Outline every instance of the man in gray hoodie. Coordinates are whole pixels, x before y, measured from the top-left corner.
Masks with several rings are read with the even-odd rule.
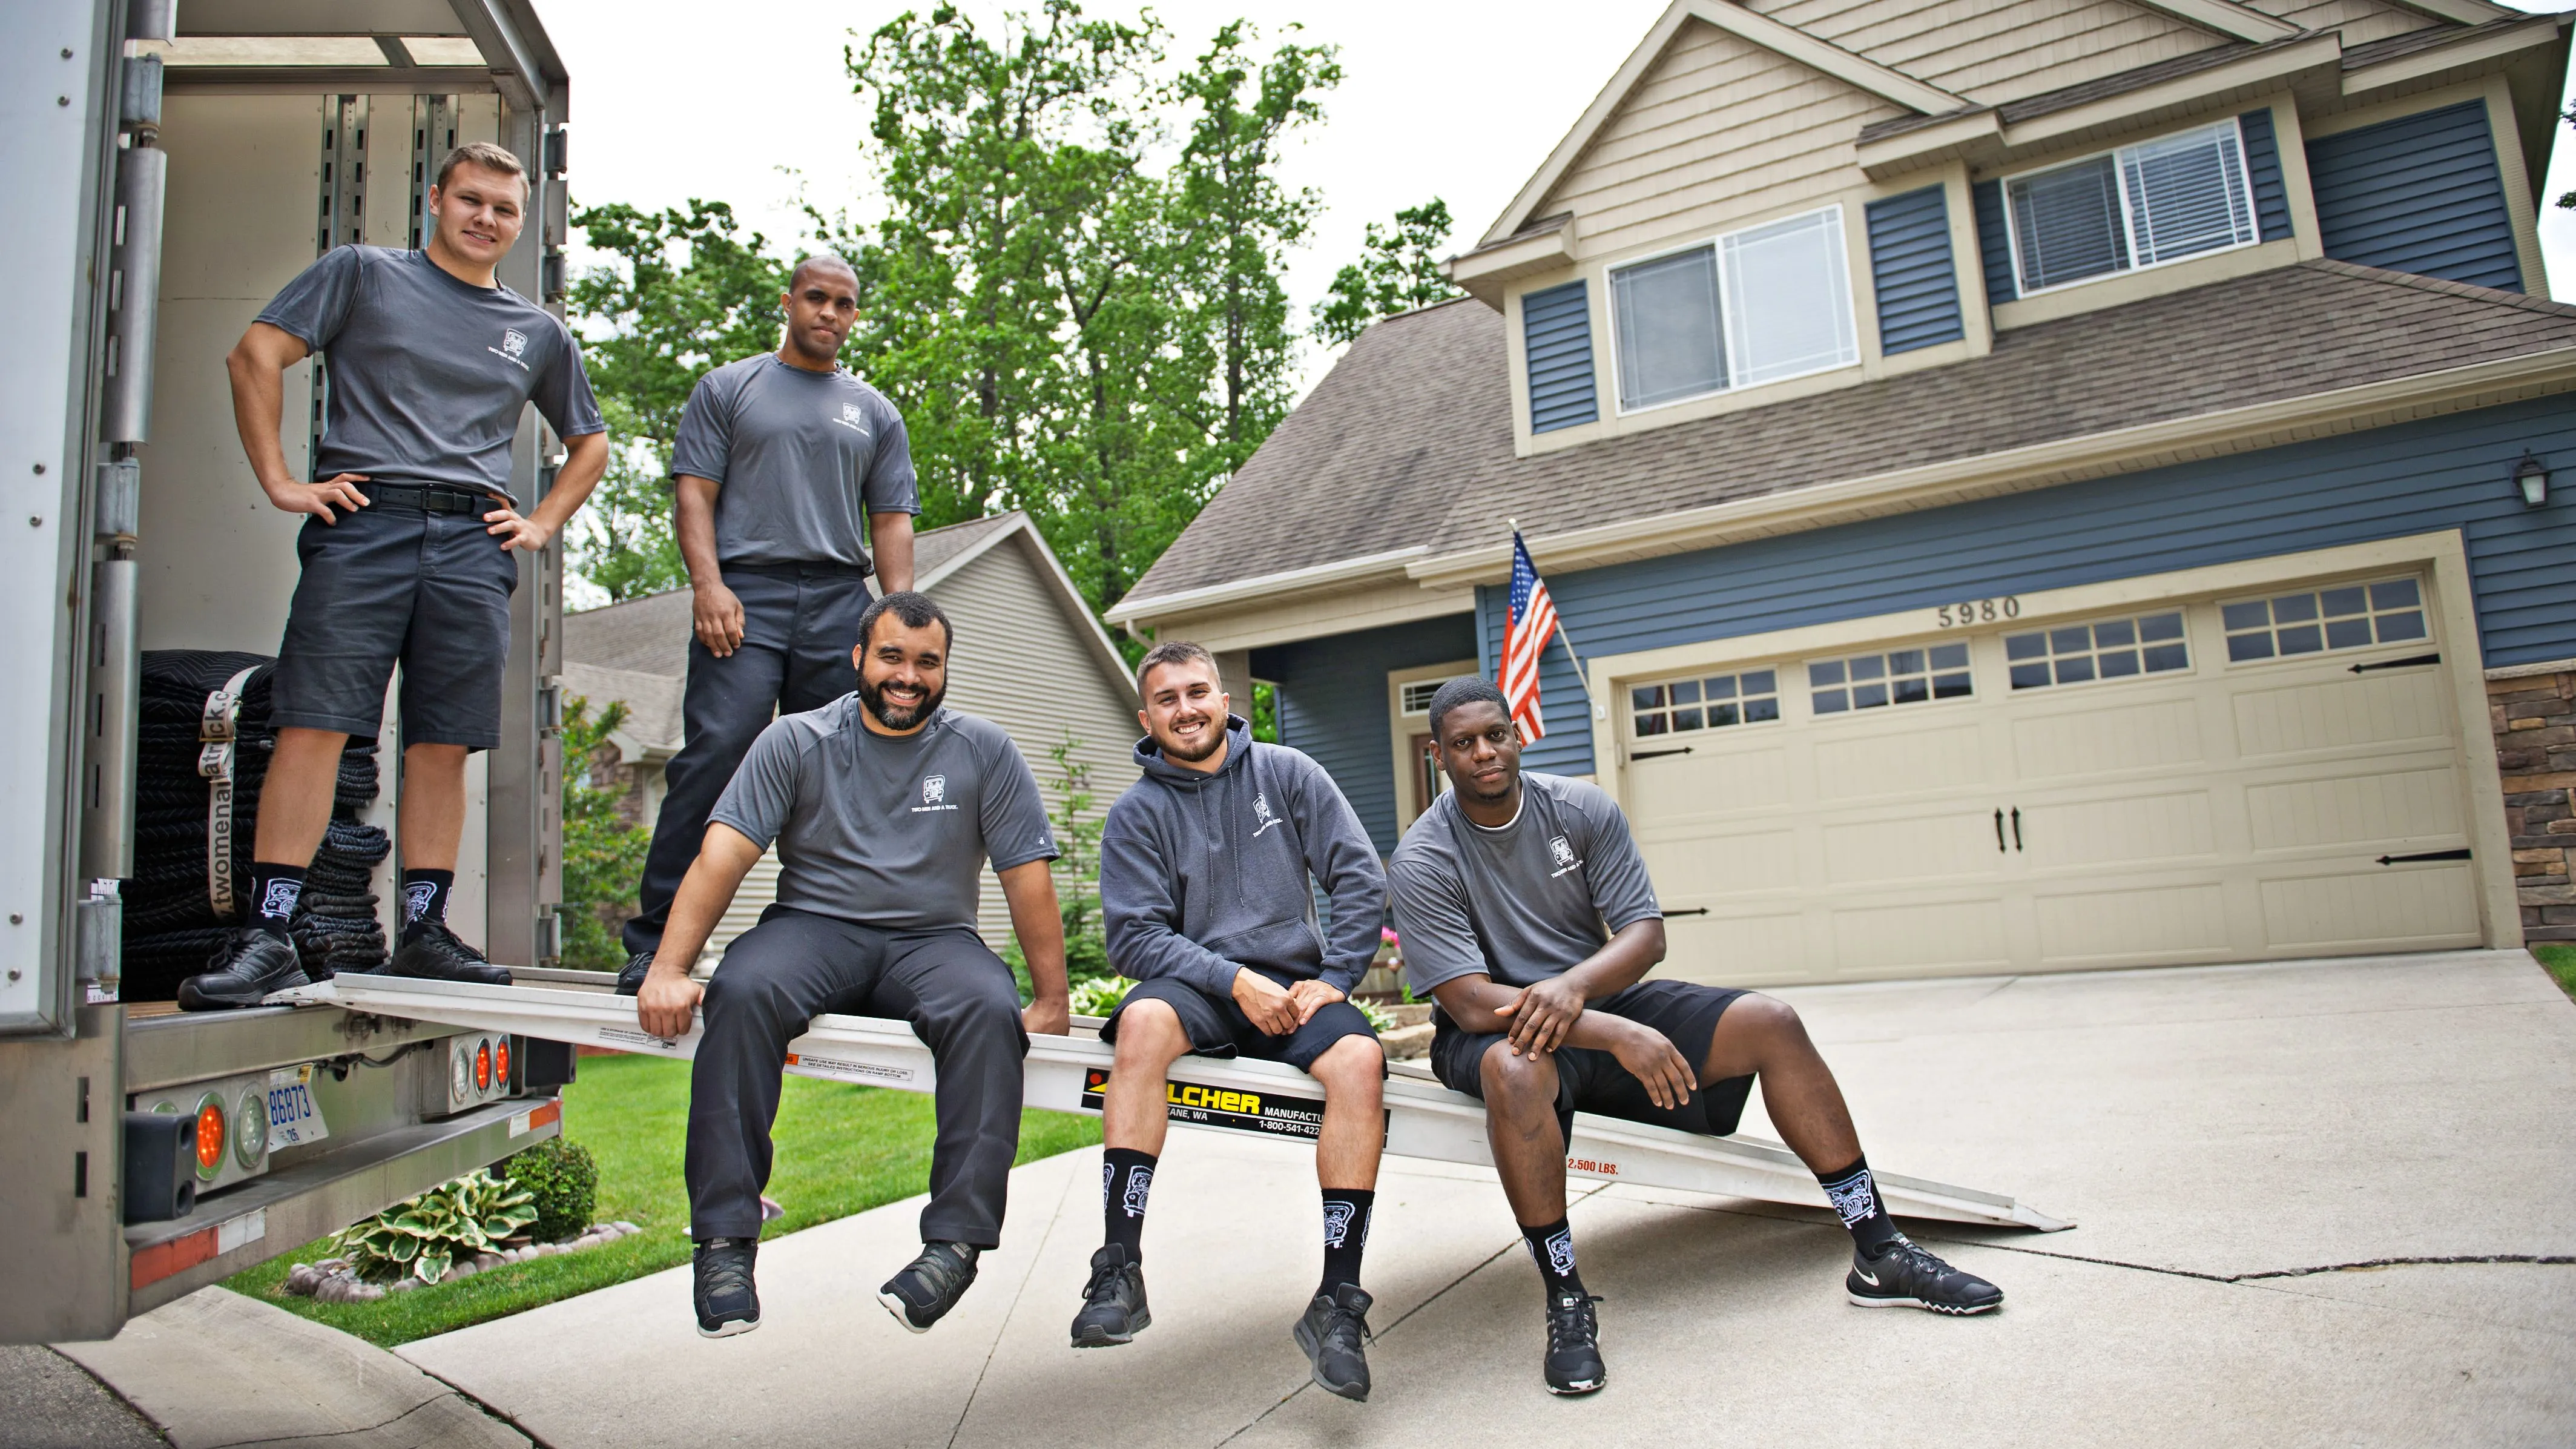
[[[1097,1252],[1072,1333],[1074,1347],[1122,1345],[1150,1323],[1140,1265],[1145,1202],[1168,1123],[1167,1070],[1184,1053],[1290,1063],[1323,1083],[1324,1102],[1315,1134],[1325,1242],[1323,1279],[1292,1335],[1309,1357],[1318,1386],[1363,1401],[1370,1383],[1361,1344],[1370,1297],[1357,1282],[1383,1143],[1383,1051],[1363,1014],[1347,1000],[1379,943],[1387,885],[1378,856],[1347,801],[1323,769],[1298,750],[1253,742],[1247,722],[1233,715],[1212,656],[1193,642],[1163,641],[1140,664],[1141,781],[1114,804],[1102,829],[1100,882],[1110,960],[1122,974],[1138,980],[1101,1030],[1117,1049],[1109,1081],[1103,1085],[1105,1245]],[[1330,897],[1330,941],[1317,925],[1310,875]],[[1264,1110],[1298,1106],[1271,1097]]]

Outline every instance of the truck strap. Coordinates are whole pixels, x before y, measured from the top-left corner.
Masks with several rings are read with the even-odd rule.
[[[666,1042],[639,1030],[634,1000],[602,989],[484,985],[345,974],[269,997],[269,1004],[318,1005],[670,1058],[691,1058],[703,1027],[694,1022],[688,1037]],[[1590,1114],[1577,1114],[1567,1167],[1574,1176],[1821,1208],[1828,1202],[1808,1168],[1783,1145],[1749,1137],[1714,1138]],[[1319,1132],[1323,1103],[1320,1083],[1286,1064],[1191,1057],[1176,1062],[1169,1076],[1168,1111],[1176,1124],[1312,1140]],[[811,1077],[916,1092],[935,1089],[933,1054],[904,1021],[823,1014],[789,1045],[786,1071]],[[1385,1085],[1388,1154],[1489,1168],[1491,1164],[1482,1103],[1444,1087],[1421,1065],[1397,1062]],[[1026,1061],[1025,1106],[1098,1114],[1114,1051],[1094,1035],[1032,1038]],[[2054,1231],[2073,1226],[2007,1196],[1878,1171],[1874,1178],[1890,1212],[1903,1216]]]
[[[235,777],[238,743],[238,718],[246,685],[258,666],[235,672],[222,688],[207,695],[200,718],[198,774],[209,781],[206,857],[208,901],[217,920],[230,922],[236,913],[233,861],[235,818]]]

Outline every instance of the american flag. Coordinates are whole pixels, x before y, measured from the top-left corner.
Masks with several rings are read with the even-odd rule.
[[[1534,742],[1544,737],[1540,692],[1540,662],[1560,623],[1544,581],[1540,578],[1516,529],[1513,536],[1513,566],[1499,685],[1524,742]]]

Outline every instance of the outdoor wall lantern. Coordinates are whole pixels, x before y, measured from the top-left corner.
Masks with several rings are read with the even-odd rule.
[[[2549,469],[2527,450],[2513,471],[2513,480],[2525,508],[2540,508],[2548,502]]]

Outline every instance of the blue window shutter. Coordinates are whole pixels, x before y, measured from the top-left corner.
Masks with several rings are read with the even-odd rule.
[[[2279,157],[2273,113],[2268,107],[2242,114],[2239,119],[2248,178],[2254,197],[2260,239],[2267,242],[2292,237],[2293,229]]]
[[[1539,433],[1596,421],[1598,417],[1586,281],[1578,281],[1524,295],[1522,302],[1532,433]]]
[[[1882,353],[1891,355],[1964,337],[1943,186],[1936,185],[1869,203],[1866,208]]]
[[[2013,272],[2002,188],[1999,179],[1974,183],[1972,187],[1973,208],[1980,242],[1987,295],[1990,304],[2015,300],[2018,295]]]
[[[2320,138],[2306,147],[2325,254],[2335,259],[2505,290],[2522,291],[2523,280],[2484,101],[2474,100]]]

